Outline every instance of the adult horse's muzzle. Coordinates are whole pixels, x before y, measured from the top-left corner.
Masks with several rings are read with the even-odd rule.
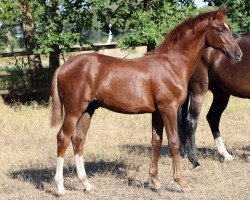
[[[243,54],[240,48],[236,49],[238,50],[233,49],[235,50],[232,49],[227,51],[227,53],[231,61],[232,60],[233,62],[237,62],[240,61],[243,55]]]

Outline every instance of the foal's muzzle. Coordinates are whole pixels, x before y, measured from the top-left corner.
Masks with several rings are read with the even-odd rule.
[[[240,49],[238,50],[229,50],[227,53],[229,57],[232,61],[237,62],[241,60],[242,55],[243,55],[241,50]]]

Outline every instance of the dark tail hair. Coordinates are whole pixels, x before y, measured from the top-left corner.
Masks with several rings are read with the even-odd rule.
[[[189,96],[189,94],[188,94],[186,99],[183,104],[179,107],[178,112],[178,116],[177,121],[179,136],[180,142],[184,145],[187,141],[187,134],[186,129],[187,129],[186,125],[186,121],[188,112]]]
[[[58,87],[57,80],[60,68],[58,68],[55,72],[52,79],[51,89],[52,105],[51,125],[51,126],[55,126],[59,124],[62,121],[63,117],[63,105],[60,98],[58,91]]]

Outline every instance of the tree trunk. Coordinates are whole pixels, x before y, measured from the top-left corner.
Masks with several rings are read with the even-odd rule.
[[[5,35],[7,39],[7,45],[6,52],[13,52],[14,47],[13,42],[13,37],[11,32],[8,28],[7,31]]]
[[[50,53],[49,58],[49,67],[55,69],[59,67],[60,65],[60,58],[59,60],[60,52],[59,45],[55,44],[50,47],[53,49],[53,52]]]
[[[22,25],[24,40],[26,49],[28,52],[32,52],[34,51],[36,46],[35,41],[35,24],[32,17],[30,10],[30,7],[28,1],[22,1],[22,14],[23,16],[21,25]],[[29,55],[28,57],[28,61],[30,68],[30,69],[35,70],[43,67],[42,66],[40,55]]]
[[[147,45],[147,52],[153,51],[155,48],[156,44],[154,43],[150,43],[148,44]]]
[[[111,44],[113,37],[113,35],[111,29],[112,25],[110,20],[109,27],[109,33],[108,38],[106,43],[107,45]],[[108,53],[108,49],[105,49],[104,52],[105,55],[109,54]]]
[[[50,52],[49,59],[49,67],[55,69],[59,67],[60,65],[60,52],[59,45],[57,44],[52,44],[51,47],[53,50],[54,51]],[[49,19],[51,22],[52,23],[56,21],[55,19],[59,16],[59,1],[50,1],[49,4],[49,15],[50,13]],[[58,20],[58,23],[56,23],[56,27],[57,31],[56,31],[59,35],[62,30],[62,25]]]

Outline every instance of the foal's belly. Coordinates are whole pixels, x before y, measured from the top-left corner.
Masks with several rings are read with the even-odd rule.
[[[141,88],[135,89],[124,86],[119,88],[115,88],[110,87],[104,88],[101,89],[96,96],[96,99],[100,105],[101,106],[115,112],[130,114],[151,113],[155,111],[155,107],[153,99],[149,91],[144,88]]]

